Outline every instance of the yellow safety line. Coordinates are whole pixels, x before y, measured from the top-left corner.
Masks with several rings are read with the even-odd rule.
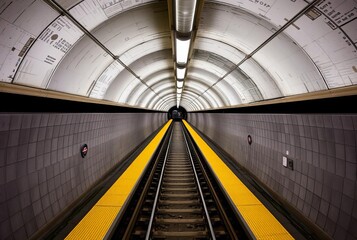
[[[127,200],[129,196],[152,156],[158,147],[172,120],[169,120],[165,125],[153,139],[138,156],[118,179],[102,197],[98,201],[93,207],[68,235],[65,239],[103,239],[115,218],[119,213],[122,207]]]
[[[256,239],[294,239],[289,233],[281,224],[259,200],[255,196],[239,179],[230,169],[208,145],[195,131],[187,122],[183,120],[186,127],[192,136],[214,173],[217,177],[221,184],[240,214],[243,218],[250,230],[254,235]]]

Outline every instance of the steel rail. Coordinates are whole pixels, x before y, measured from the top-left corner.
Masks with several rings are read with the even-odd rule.
[[[213,197],[213,198],[216,203],[218,207],[218,211],[220,212],[221,216],[222,219],[226,226],[227,231],[229,232],[232,239],[238,240],[238,237],[229,219],[225,210],[223,210],[224,208],[220,199],[217,194],[217,193],[214,189],[214,188],[213,184],[208,175],[208,171],[204,165],[201,161],[197,161],[201,169],[203,169],[202,172],[203,176],[205,179]],[[195,147],[193,140],[191,140],[192,147],[193,147],[192,151],[193,151],[195,155],[200,156]],[[189,132],[185,128],[185,132],[189,137]]]
[[[158,201],[161,188],[162,182],[163,177],[166,163],[168,158],[169,152],[171,145],[172,138],[173,134],[173,130],[172,128],[170,138],[168,144],[167,150],[166,151],[164,160],[157,188],[154,201],[150,218],[145,238],[146,240],[150,239],[150,236],[153,223],[156,209]]]
[[[216,239],[212,225],[208,211],[207,207],[205,203],[204,197],[202,191],[199,181],[199,179],[195,168],[194,163],[192,156],[192,154],[190,150],[186,136],[185,132],[184,134],[182,123],[181,125],[181,130],[182,130],[189,156],[191,163],[192,168],[194,173],[196,182],[200,195],[206,218],[209,228],[211,237],[212,240],[216,240]]]

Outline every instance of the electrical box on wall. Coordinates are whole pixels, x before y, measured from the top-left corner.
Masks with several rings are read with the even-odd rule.
[[[283,166],[292,170],[293,170],[293,160],[288,158],[287,156],[283,156]]]

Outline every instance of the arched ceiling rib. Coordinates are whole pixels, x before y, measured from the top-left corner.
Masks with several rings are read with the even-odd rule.
[[[191,101],[192,101],[198,104],[196,105],[202,106],[202,109],[208,108],[212,108],[214,105],[218,105],[217,104],[215,99],[213,102],[208,100],[207,97],[207,96],[200,98],[199,99],[200,93],[200,91],[195,88],[191,87],[187,87],[187,89],[183,95],[184,97],[188,97],[190,96]]]
[[[207,89],[208,89],[206,84],[203,82],[191,80],[192,79],[188,78],[185,87],[185,92],[190,92],[195,94],[195,97],[198,101],[203,100],[211,107],[217,107],[224,104],[224,100],[220,94],[215,91],[212,92],[213,97],[209,94],[207,95],[203,95],[204,91],[202,90]],[[199,97],[202,96],[202,98]]]
[[[141,1],[83,0],[13,0],[11,4],[4,4],[0,12],[0,81],[5,82],[117,102],[121,104],[164,111],[176,105],[176,86],[167,1],[145,0]],[[240,104],[338,88],[357,84],[357,39],[356,0],[316,1],[295,0],[255,1],[212,0],[204,3],[183,89],[181,105],[189,111],[236,106]],[[310,4],[316,4],[311,8],[305,8]]]
[[[215,98],[213,101],[211,101],[207,100],[208,96],[203,97],[199,98],[200,95],[194,89],[190,89],[183,94],[183,99],[188,99],[193,103],[199,107],[199,109],[206,109],[213,108],[218,105]]]
[[[157,109],[164,108],[165,103],[166,104],[169,104],[171,102],[175,103],[176,99],[176,95],[168,95],[166,96],[159,101],[156,101],[156,103],[152,105],[155,106],[152,108]]]
[[[201,110],[205,109],[204,105],[200,104],[202,103],[197,101],[192,101],[195,99],[187,95],[186,95],[182,97],[182,106],[186,109],[191,109],[193,106],[193,110]]]

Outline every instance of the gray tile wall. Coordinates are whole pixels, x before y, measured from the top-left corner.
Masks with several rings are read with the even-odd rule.
[[[319,115],[307,114],[278,115],[272,114],[240,114],[188,113],[188,121],[219,145],[239,163],[247,169],[281,197],[313,223],[335,239],[357,239],[357,195],[356,170],[357,162],[356,153],[357,131],[357,115],[339,115],[323,114]],[[294,171],[282,166],[282,157],[287,154],[288,150],[288,155],[294,162]],[[248,134],[252,136],[253,143],[249,146],[247,139]]]
[[[58,114],[41,113],[37,114],[0,114],[0,239],[27,239],[43,227],[88,189],[127,154],[154,131],[160,127],[166,120],[166,113],[147,113],[93,114]],[[88,143],[89,150],[86,158],[80,158],[80,145]]]

